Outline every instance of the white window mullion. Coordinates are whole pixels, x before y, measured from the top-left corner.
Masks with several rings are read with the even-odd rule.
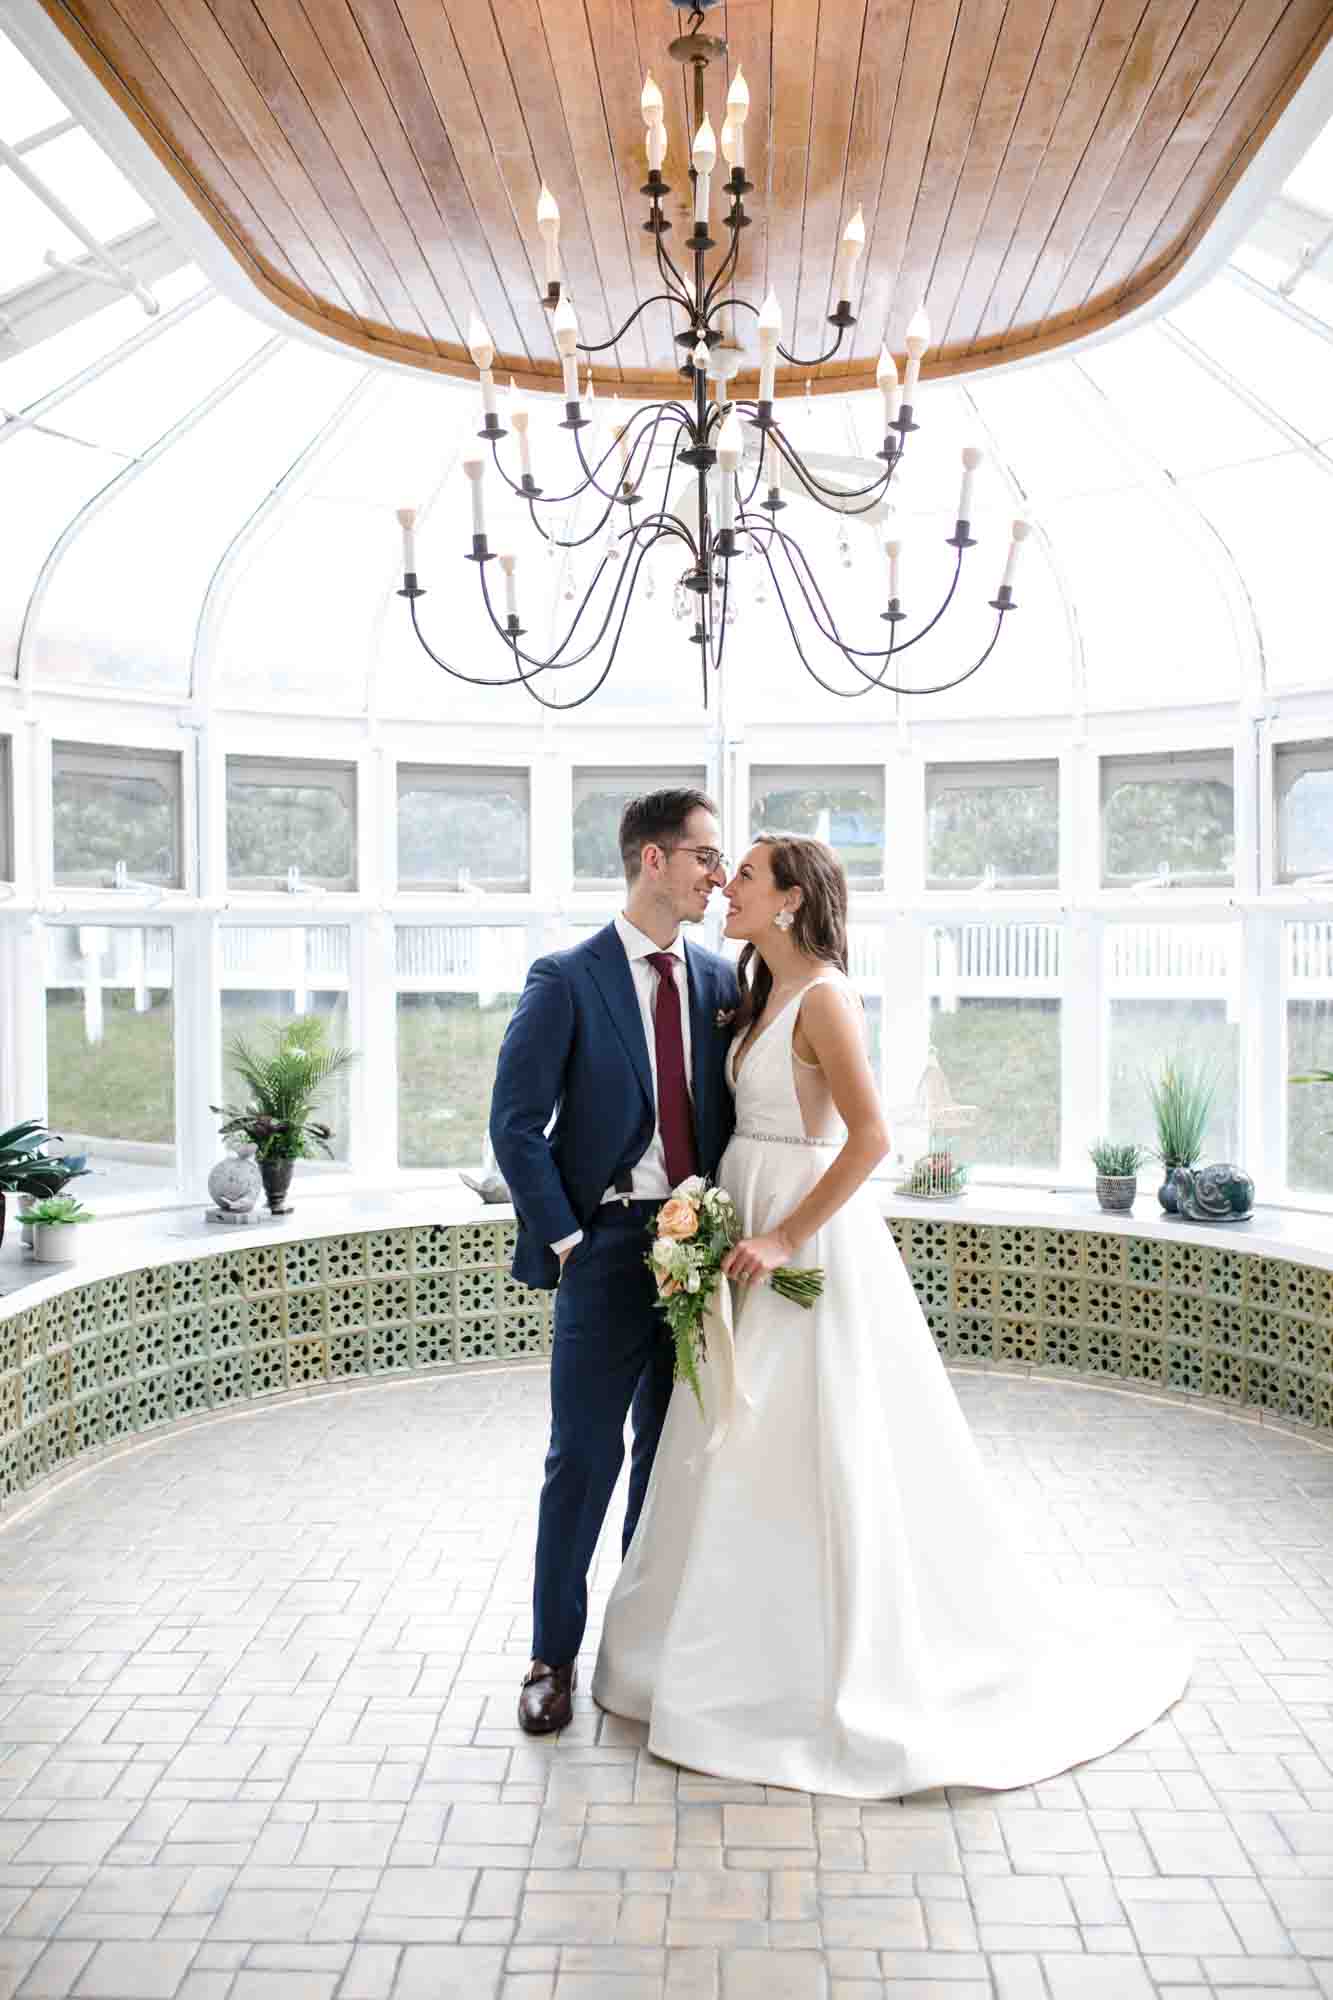
[[[1091,1171],[1086,1148],[1104,1132],[1107,1106],[1106,1060],[1103,1027],[1101,922],[1082,911],[1071,916],[1064,937],[1064,974],[1061,1013],[1061,1177],[1076,1184],[1086,1183]]]
[[[378,911],[352,922],[350,940],[349,1044],[361,1053],[349,1077],[350,1132],[348,1161],[354,1173],[382,1185],[398,1171],[398,1084],[394,925],[387,915]]]

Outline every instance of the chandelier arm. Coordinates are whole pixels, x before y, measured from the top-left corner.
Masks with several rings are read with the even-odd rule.
[[[520,671],[514,675],[501,680],[475,676],[453,666],[441,656],[437,654],[426,639],[420,627],[415,598],[408,601],[412,625],[419,643],[432,662],[454,678],[472,685],[488,687],[509,686],[531,677]]]
[[[539,693],[531,684],[532,676],[525,676],[522,681],[526,691],[543,708],[560,711],[580,707],[595,696],[604,684],[618,655],[618,650],[634,589],[637,584],[638,570],[647,553],[645,548],[636,558],[618,625],[605,662],[595,681],[583,695],[570,702],[551,701]],[[517,639],[512,637],[509,642],[517,651]]]
[[[550,535],[542,528],[535,511],[538,504],[545,506],[565,506],[582,497],[595,482],[589,477],[578,486],[567,493],[559,495],[535,494],[526,494],[498,466],[497,448],[493,444],[493,454],[497,459],[497,466],[511,491],[528,500],[530,517],[539,534],[549,542],[558,539]],[[654,411],[658,418],[671,414],[676,422],[677,430],[688,427],[690,421],[687,413],[681,404],[669,401],[654,405],[645,405],[630,421],[634,421],[647,411]],[[607,449],[598,465],[598,470],[614,448],[614,444]],[[635,445],[636,450],[642,438],[642,432]],[[603,498],[607,497],[602,489],[597,487]]]
[[[867,500],[867,506],[853,509],[831,508],[827,510],[856,514],[870,512],[888,490],[901,455],[897,454],[886,466],[885,473],[863,488],[842,489],[826,486],[810,472],[800,454],[790,442],[779,425],[769,425],[766,435],[774,439],[779,453],[811,495],[823,505],[823,496],[839,500]]]
[[[695,310],[694,300],[689,282],[678,268],[663,244],[663,233],[655,230],[654,235],[656,261],[660,274],[670,290],[673,278],[677,289],[674,295],[678,303],[693,315]]]
[[[764,558],[797,655],[806,670],[821,688],[840,699],[854,699],[866,695],[877,682],[860,667],[855,668],[866,684],[854,689],[842,689],[827,681],[811,662],[807,656],[783,593],[771,555],[767,547],[759,543],[759,551]]]
[[[630,314],[616,333],[602,343],[575,342],[579,352],[590,356],[617,346],[641,314],[657,303],[682,303],[671,291],[655,294],[644,301]]]
[[[777,351],[790,365],[798,367],[813,367],[821,365],[834,356],[842,345],[847,325],[839,322],[833,343],[820,356],[804,358],[797,356],[782,346],[781,342],[777,342]]]
[[[826,641],[842,654],[848,665],[870,686],[884,686],[883,676],[897,650],[895,625],[891,624],[889,646],[885,649],[864,649],[853,647],[842,639],[822,591],[803,550],[783,531],[775,526],[775,539],[782,549],[815,627]],[[872,658],[883,662],[878,675],[859,665],[859,658]],[[797,556],[809,580],[809,589],[797,565]],[[818,611],[811,597],[811,589],[818,600]]]
[[[655,441],[657,429],[665,412],[675,412],[677,431],[689,427],[690,420],[680,404],[672,403],[644,406],[655,411],[651,429],[643,425],[631,448],[631,456],[641,448],[646,434],[648,440],[644,468],[646,473]],[[617,445],[613,439],[594,468],[589,468],[578,430],[573,433],[577,457],[587,476],[583,486],[578,489],[580,495],[591,485],[601,496],[613,505],[622,498],[619,481],[615,492],[608,493],[599,483],[595,474],[601,472]],[[643,413],[637,412],[628,422],[633,423]],[[637,479],[629,483],[636,487],[640,483]]]
[[[483,598],[489,616],[496,631],[512,649],[517,659],[521,659],[538,671],[565,671],[584,663],[601,642],[614,612],[615,604],[624,580],[624,572],[618,577],[602,625],[582,652],[568,659],[560,657],[574,638],[607,564],[607,558],[603,556],[584,591],[582,599],[564,636],[546,659],[540,659],[526,653],[497,617],[490,597],[484,564],[479,566]]]
[[[887,657],[882,649],[864,649],[851,646],[837,633],[835,621],[805,552],[794,539],[775,526],[776,537],[781,543],[794,572],[798,558],[818,598],[828,623],[826,628],[810,605],[811,613],[826,638],[841,649],[853,665],[850,656],[854,654],[864,658]],[[945,614],[953,598],[960,580],[963,550],[959,549],[956,555],[955,569],[946,594],[933,616],[909,639],[897,643],[895,635],[888,653],[901,654],[917,643],[928,634]]]
[[[704,291],[699,303],[700,312],[705,323],[709,320],[712,301],[719,287],[730,280],[738,264],[741,233],[740,222],[735,219],[743,214],[743,203],[737,197],[730,215],[726,218],[725,225],[731,230],[732,236],[731,246]]]

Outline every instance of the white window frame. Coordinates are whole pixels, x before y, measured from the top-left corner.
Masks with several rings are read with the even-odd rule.
[[[395,765],[394,804],[398,894],[407,897],[438,895],[442,896],[525,897],[531,895],[533,871],[533,844],[532,773],[530,765],[420,763],[401,759]],[[419,880],[404,877],[399,816],[401,811],[405,779],[410,790],[479,792],[489,779],[522,784],[526,819],[525,880],[510,883],[450,881],[442,877]]]
[[[0,881],[11,884],[16,882],[13,738],[9,733],[0,734]]]
[[[785,773],[814,780],[816,784],[828,780],[854,783],[861,778],[871,778],[879,789],[882,823],[880,867],[876,876],[869,881],[848,879],[849,892],[854,899],[884,894],[887,878],[887,853],[889,836],[887,768],[882,760],[846,762],[828,761],[815,762],[772,756],[755,758],[748,767],[743,839],[747,846],[752,838],[754,803],[758,791],[773,788],[773,779]],[[759,778],[767,778],[768,784],[759,784]]]
[[[925,774],[923,845],[926,893],[931,894],[962,894],[983,887],[985,877],[946,879],[929,874],[929,815],[936,800],[944,791],[959,790],[1033,789],[1048,779],[1056,816],[1056,867],[1053,875],[1036,877],[996,877],[988,886],[1001,890],[1038,894],[1059,889],[1063,860],[1061,841],[1061,774],[1059,757],[1052,757],[998,761],[926,761]],[[964,777],[966,785],[955,782]]]
[[[1333,738],[1294,738],[1271,745],[1271,853],[1274,885],[1288,887],[1309,882],[1316,885],[1323,878],[1333,887],[1333,855],[1327,868],[1310,877],[1300,874],[1286,865],[1283,849],[1283,808],[1288,793],[1298,778],[1312,771],[1333,771]]]
[[[1118,784],[1128,781],[1220,782],[1230,787],[1232,798],[1233,865],[1230,874],[1165,878],[1161,886],[1188,894],[1196,890],[1233,889],[1237,879],[1239,839],[1236,823],[1238,780],[1234,745],[1224,745],[1218,748],[1137,752],[1108,751],[1099,755],[1097,776],[1098,877],[1102,891],[1123,894],[1144,886],[1128,877],[1109,875],[1106,863],[1106,809],[1109,796]]]
[[[604,763],[595,760],[574,763],[569,766],[567,867],[573,895],[605,897],[625,889],[623,869],[608,877],[578,877],[574,857],[574,816],[577,810],[579,779],[599,779],[603,782],[621,778],[634,781],[636,796],[667,789],[696,789],[707,794],[709,790],[707,763],[701,760],[698,764],[636,764],[620,760]]]
[[[340,794],[350,813],[353,837],[352,874],[335,879],[301,875],[297,893],[310,889],[342,894],[356,894],[361,870],[360,768],[356,758],[283,758],[228,750],[224,757],[222,806],[223,812],[222,864],[228,892],[263,892],[286,891],[289,885],[287,876],[259,876],[231,877],[228,855],[229,781],[234,768],[242,769],[248,782],[286,789],[305,787],[330,789]]]
[[[362,1075],[367,1038],[362,997],[360,927],[341,906],[333,906],[327,916],[307,909],[237,911],[220,919],[213,928],[212,976],[216,995],[214,1046],[208,1052],[210,1088],[222,1092],[223,1046],[227,1036],[221,1001],[225,992],[291,993],[297,1002],[316,985],[316,990],[345,993],[348,1045],[362,1054],[348,1074],[348,1107],[347,1158],[329,1159],[320,1154],[302,1165],[314,1168],[321,1177],[337,1177],[340,1183],[358,1173],[368,1108]],[[241,984],[226,974],[224,941],[228,933],[249,930],[281,930],[305,933],[319,929],[340,929],[347,932],[347,972],[313,979],[303,971],[300,982],[256,987]],[[305,1011],[297,1004],[295,1013]]]
[[[113,889],[114,882],[105,880],[101,870],[87,869],[64,875],[57,873],[54,837],[55,785],[62,774],[105,777],[150,778],[161,781],[169,773],[175,829],[176,871],[170,880],[149,885],[153,890],[182,890],[188,879],[185,834],[185,759],[183,749],[165,746],[92,743],[65,736],[52,739],[50,746],[50,880],[56,889]]]

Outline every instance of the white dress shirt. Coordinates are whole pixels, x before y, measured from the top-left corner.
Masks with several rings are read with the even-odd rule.
[[[679,1000],[683,1049],[687,1088],[692,1098],[692,1073],[688,981],[684,947],[679,934],[669,947],[660,947],[620,913],[614,919],[615,928],[628,960],[642,1021],[653,1084],[655,1109],[657,1097],[655,1014],[660,981],[656,968],[647,962],[650,954],[666,949],[675,960],[674,977]],[[647,1149],[633,1168],[629,1194],[609,1188],[602,1199],[665,1200],[671,1192],[659,1120],[655,1120],[653,1135]],[[583,1233],[581,1229],[549,1246],[558,1254],[580,1242]]]

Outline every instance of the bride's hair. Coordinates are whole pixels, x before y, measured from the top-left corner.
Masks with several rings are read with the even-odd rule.
[[[847,933],[848,893],[845,872],[835,851],[822,841],[798,835],[763,833],[752,844],[766,846],[773,879],[780,890],[801,889],[802,895],[790,937],[803,954],[848,972]],[[739,961],[738,976],[741,997],[733,1030],[739,1038],[763,1012],[772,990],[772,973],[752,943],[746,942]]]

